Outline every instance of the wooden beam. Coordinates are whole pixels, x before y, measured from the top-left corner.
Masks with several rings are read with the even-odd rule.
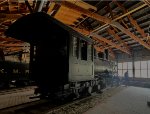
[[[57,19],[59,19],[61,16],[61,18],[65,18],[69,20],[74,19],[78,19],[76,18],[82,17],[81,14],[72,14],[72,12],[68,11],[63,10],[65,11],[61,10],[61,7],[60,9],[54,17]]]
[[[108,49],[109,53],[109,55],[113,58],[117,57],[116,56],[112,49]]]
[[[64,23],[65,24],[72,23],[70,25],[75,23],[73,22],[78,22],[77,18],[72,18],[70,15],[70,18],[63,16],[57,16],[57,18],[56,19]]]
[[[125,23],[123,19],[121,19],[122,24],[127,28],[125,29],[129,29],[129,28],[126,23]]]
[[[129,50],[130,50],[129,46],[117,35],[113,29],[108,28],[107,30],[110,35],[111,33],[114,37],[115,39],[116,37],[116,41],[117,40],[124,45],[127,50],[131,53]]]
[[[8,0],[3,0],[5,1],[0,2],[0,6],[1,6],[6,3],[8,3]]]
[[[66,0],[66,1],[76,5],[77,6],[81,7],[87,10],[91,9],[92,10],[96,11],[97,9],[98,8],[85,2],[81,0]]]
[[[73,11],[79,12],[87,16],[97,20],[100,21],[104,22],[105,23],[109,24],[116,27],[122,31],[122,32],[126,34],[132,38],[136,41],[138,42],[145,47],[149,49],[150,49],[150,45],[149,45],[136,36],[127,29],[126,29],[121,25],[117,22],[113,21],[119,19],[121,18],[119,16],[118,18],[113,20],[112,22],[112,20],[106,17],[102,16],[99,16],[101,15],[95,13],[91,13],[91,12],[80,7],[70,3],[66,1],[62,1],[61,4],[62,5],[66,6],[67,7],[71,9],[69,10],[75,10]],[[142,7],[140,6],[137,8],[135,8],[136,10],[146,6],[147,5],[142,5]],[[129,12],[124,15],[127,15],[131,12]]]
[[[142,28],[141,30],[141,28],[136,21],[136,19],[135,21],[129,13],[127,16],[129,19],[132,25],[136,27],[137,31],[143,36],[141,37],[146,37],[147,36],[144,31]],[[122,9],[124,13],[128,13],[128,11],[124,8],[122,4],[117,1],[115,3]]]
[[[94,48],[95,48],[97,52],[104,52],[104,49],[95,45],[94,44]]]
[[[18,42],[22,42],[23,44],[23,41],[12,38],[1,38],[0,36],[0,41],[5,41]]]
[[[68,17],[71,18],[69,17],[77,18],[81,17],[81,13],[71,11],[69,8],[62,6],[59,8],[59,10],[55,16],[56,17],[61,15],[62,16],[66,16],[68,19]]]
[[[90,35],[90,31],[84,30],[86,29],[81,29],[72,27],[74,30],[86,36]]]
[[[150,45],[149,45],[141,39],[136,36],[127,29],[126,29],[121,25],[118,23],[115,22],[111,24],[111,25],[116,27],[124,33],[126,34],[136,41],[140,44],[147,48],[148,49],[150,49]]]
[[[22,47],[8,47],[4,50],[11,50],[22,49]]]
[[[66,1],[62,1],[61,4],[62,5],[69,8],[71,12],[72,11],[78,12],[87,16],[95,19],[102,22],[106,23],[110,23],[111,21],[112,20],[106,17],[102,16],[101,16],[95,13],[93,13],[90,11],[76,5]]]
[[[33,14],[33,9],[30,5],[28,1],[29,0],[25,0],[25,3],[28,8],[31,14],[32,12]]]
[[[113,18],[114,20],[114,16],[111,8],[108,1],[107,2],[107,9],[109,12],[112,20]]]
[[[53,11],[55,4],[53,1],[50,5],[50,6],[47,12],[49,14],[51,14]]]
[[[23,16],[20,14],[0,14],[0,17],[8,20],[15,19],[17,19]]]
[[[128,17],[132,25],[135,26],[135,27],[140,34],[141,34],[143,38],[146,37],[147,37],[147,36],[142,28],[140,28],[140,27],[136,21],[137,20],[135,20],[130,16],[132,15],[128,15]]]
[[[113,29],[117,32],[118,32],[120,31],[116,28],[112,26]]]
[[[100,41],[102,41],[109,44],[110,45],[128,54],[129,54],[131,53],[127,50],[114,43],[107,39],[98,35],[94,33],[92,34],[93,38],[94,39]]]
[[[108,49],[106,48],[110,46],[106,45],[108,44],[102,41],[100,42],[99,40],[100,44],[102,44],[102,46],[100,46],[104,49]]]
[[[14,12],[18,10],[18,2],[16,1],[8,0],[8,5],[9,11],[10,13]]]
[[[105,49],[107,49],[110,48],[109,45],[107,45],[108,44],[102,41],[97,41],[97,40],[95,40],[97,42],[99,43],[96,46],[98,46],[99,48],[103,49],[103,53]],[[98,45],[100,45],[99,47]],[[94,40],[94,39],[93,39]]]
[[[143,0],[142,1],[146,3],[144,4],[147,4],[150,8],[150,1],[148,0]]]
[[[8,48],[10,49],[6,49],[3,51],[8,53],[9,52],[14,52],[15,50],[15,52],[24,50],[21,48]]]
[[[2,43],[4,44],[0,44],[0,46],[7,47],[13,47],[24,46],[24,44],[20,43],[21,44],[17,43],[12,44],[14,43],[12,43],[6,44]]]
[[[137,11],[138,10],[139,10],[144,7],[148,5],[144,4],[142,5],[141,5],[138,7],[130,11],[129,12],[122,15],[112,20],[112,22],[114,22],[128,15],[129,14],[130,14]],[[109,25],[111,23],[107,23],[99,27],[95,30],[91,31],[94,32],[100,30],[100,29],[105,27]],[[91,16],[91,18],[92,18],[92,17]]]

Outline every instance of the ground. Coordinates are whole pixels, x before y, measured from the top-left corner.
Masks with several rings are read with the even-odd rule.
[[[147,104],[148,97],[150,96],[150,89],[146,88],[135,87],[129,86],[124,89],[116,94],[110,97],[104,101],[98,104],[93,108],[92,108],[83,114],[150,114],[150,108]]]

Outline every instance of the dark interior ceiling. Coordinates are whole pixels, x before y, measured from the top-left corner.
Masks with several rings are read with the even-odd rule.
[[[32,12],[43,11],[49,14],[60,21],[71,27],[77,31],[92,38],[94,42],[94,46],[97,51],[102,52],[106,49],[108,49],[110,55],[114,57],[116,53],[126,53],[130,55],[135,48],[145,48],[150,50],[150,21],[150,1],[148,0],[97,0],[93,1],[87,0],[81,1],[77,0],[71,1],[55,1],[47,0],[43,1],[37,0],[39,1],[33,0],[0,0],[0,41],[1,41],[0,45],[6,54],[29,50],[29,44],[12,38],[8,38],[3,34],[6,29],[17,19],[22,16]]]

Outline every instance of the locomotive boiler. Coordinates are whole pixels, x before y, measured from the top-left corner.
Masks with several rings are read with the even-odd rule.
[[[93,48],[92,41],[90,38],[86,37],[75,31],[69,27],[58,21],[49,15],[45,13],[41,12],[33,13],[22,17],[13,23],[5,33],[8,36],[25,41],[30,43],[30,73],[33,80],[35,80],[38,87],[38,91],[40,94],[41,98],[45,97],[49,97],[63,95],[72,95],[76,97],[85,95],[90,94],[95,91],[100,91],[100,82],[94,76]]]

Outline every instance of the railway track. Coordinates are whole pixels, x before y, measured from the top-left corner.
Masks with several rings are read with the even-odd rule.
[[[116,87],[118,88],[113,88],[105,90],[102,94],[97,94],[95,93],[91,96],[84,98],[76,100],[72,102],[67,103],[60,105],[54,104],[45,100],[41,100],[28,103],[26,103],[26,104],[13,107],[4,109],[5,110],[0,110],[0,114],[81,114],[89,109],[102,102],[111,96],[122,90],[125,87]]]
[[[20,92],[29,90],[34,89],[37,87],[35,86],[29,86],[27,87],[17,88],[6,90],[0,90],[0,95],[10,94]]]
[[[106,91],[101,94],[94,94],[91,96],[75,101],[71,103],[66,104],[52,109],[48,112],[44,114],[81,114],[85,112],[89,109],[93,107],[107,99],[107,98],[112,96],[112,95],[117,93],[118,92],[123,89],[123,87],[120,87],[116,88],[110,88],[103,91]]]

